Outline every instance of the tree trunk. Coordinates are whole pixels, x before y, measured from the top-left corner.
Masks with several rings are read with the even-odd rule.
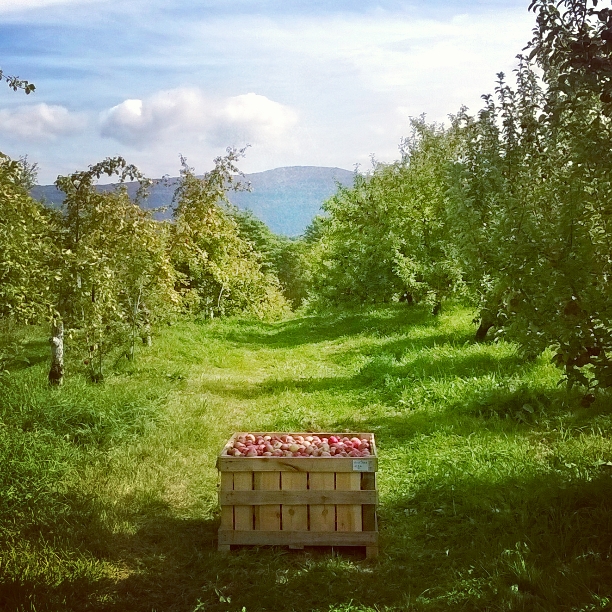
[[[494,322],[489,319],[485,316],[482,316],[480,324],[478,329],[476,332],[475,339],[480,342],[485,340],[487,333],[490,328],[494,326]]]
[[[147,305],[143,302],[141,306],[142,316],[141,338],[144,345],[148,346],[152,346],[151,325],[150,318],[150,312],[147,307]]]
[[[56,386],[62,385],[64,374],[64,330],[63,321],[54,321],[52,328],[52,336],[49,340],[51,348],[51,365],[48,377],[49,383]]]

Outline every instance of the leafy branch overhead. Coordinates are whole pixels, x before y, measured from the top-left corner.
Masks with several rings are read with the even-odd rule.
[[[0,69],[0,81],[5,81],[12,90],[15,91],[23,90],[27,95],[35,91],[35,85],[27,81],[15,76],[11,76],[6,74]]]
[[[537,22],[533,38],[526,47],[529,52],[529,59],[536,59],[544,69],[544,80],[551,89],[567,97],[569,103],[571,96],[589,93],[597,94],[605,105],[603,109],[607,116],[612,114],[612,10],[609,6],[603,7],[599,0],[566,0],[562,2],[552,3],[546,0],[533,0],[528,8],[536,13]]]

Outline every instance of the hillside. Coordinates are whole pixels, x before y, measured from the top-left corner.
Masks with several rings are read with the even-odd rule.
[[[350,185],[353,179],[353,172],[338,168],[311,166],[294,166],[280,168],[246,175],[245,180],[251,183],[251,192],[230,192],[230,201],[241,209],[249,209],[276,233],[289,236],[300,235],[319,211],[322,203],[336,191],[337,184]],[[144,204],[149,208],[159,208],[168,207],[167,211],[157,214],[158,218],[169,218],[172,199],[177,177],[156,182]],[[64,195],[53,185],[35,186],[31,192],[32,196],[55,206],[61,205]],[[128,192],[133,196],[137,189],[137,183],[128,183]],[[111,189],[109,185],[99,185],[100,190]]]

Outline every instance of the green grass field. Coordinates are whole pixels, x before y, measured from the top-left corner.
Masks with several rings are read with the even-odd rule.
[[[566,391],[547,355],[528,362],[507,342],[473,343],[472,313],[457,306],[435,318],[417,307],[400,306],[295,318],[269,324],[235,319],[202,324],[182,322],[158,330],[153,348],[141,348],[134,362],[117,359],[103,385],[88,384],[77,363],[70,362],[65,387],[51,390],[46,384],[47,348],[45,334],[37,329],[20,330],[21,350],[6,362],[0,385],[0,609],[10,611],[286,611],[337,611],[538,610],[588,612],[612,608],[612,398],[602,395],[588,408],[580,406],[580,393]],[[228,437],[236,430],[374,431],[380,456],[379,469],[381,553],[377,561],[365,561],[361,550],[242,548],[224,556],[215,550],[218,521],[216,456]]]

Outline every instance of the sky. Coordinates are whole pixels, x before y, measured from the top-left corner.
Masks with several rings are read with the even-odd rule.
[[[250,145],[239,167],[247,174],[284,166],[306,165],[369,168],[372,156],[385,163],[399,158],[399,143],[410,133],[410,118],[424,114],[429,122],[444,122],[464,104],[474,114],[482,107],[481,95],[492,92],[498,71],[511,75],[518,55],[530,38],[535,21],[526,0],[179,0],[0,0],[0,70],[35,83],[36,91],[28,96],[0,85],[0,151],[14,158],[27,155],[30,162],[39,164],[38,183],[51,184],[58,176],[84,169],[106,157],[121,155],[150,177],[177,176],[182,154],[198,173],[212,168],[214,158],[229,148]]]

